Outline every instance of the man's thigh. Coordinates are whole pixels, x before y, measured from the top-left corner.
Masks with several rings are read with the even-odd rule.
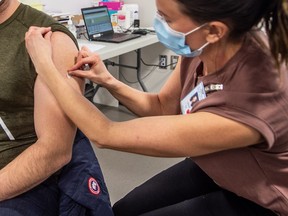
[[[58,216],[58,196],[59,192],[58,190],[57,181],[52,177],[38,186],[31,190],[23,194],[11,199],[1,202],[0,203],[0,215],[11,216]]]

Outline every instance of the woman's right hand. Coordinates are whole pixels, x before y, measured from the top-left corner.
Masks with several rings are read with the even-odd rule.
[[[83,78],[86,78],[97,84],[99,84],[105,86],[105,84],[112,76],[107,69],[105,65],[98,54],[96,53],[92,53],[86,46],[82,47],[78,54],[76,63],[67,73],[71,76],[75,76]]]

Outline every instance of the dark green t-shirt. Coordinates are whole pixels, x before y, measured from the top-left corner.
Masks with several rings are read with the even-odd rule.
[[[37,140],[36,133],[34,127],[34,85],[37,74],[28,54],[25,45],[25,34],[30,26],[41,26],[46,27],[51,26],[53,31],[60,31],[65,33],[77,44],[76,40],[66,27],[58,23],[51,17],[44,13],[34,9],[26,5],[21,4],[10,18],[0,25],[0,75],[0,169],[6,165]]]

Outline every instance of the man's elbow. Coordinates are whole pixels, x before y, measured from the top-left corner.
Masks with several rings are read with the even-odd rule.
[[[68,147],[69,146],[62,146],[59,144],[55,146],[50,144],[44,146],[40,146],[42,153],[43,159],[47,165],[47,168],[52,171],[50,172],[55,172],[57,171],[70,162],[72,158],[72,145]]]
[[[65,166],[66,165],[71,161],[72,157],[72,148],[68,148],[70,149],[64,149],[60,151],[58,151],[53,157],[53,152],[51,153],[52,161],[54,160],[54,166],[56,170],[58,170]]]
[[[58,169],[59,168],[60,170],[63,166],[67,165],[71,160],[72,158],[72,152],[67,152],[65,153],[59,157]]]

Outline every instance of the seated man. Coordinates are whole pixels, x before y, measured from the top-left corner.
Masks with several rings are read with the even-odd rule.
[[[76,182],[80,182],[87,186],[83,192],[84,198],[86,192],[96,190],[95,200],[100,198],[106,212],[110,212],[109,198],[100,168],[94,173],[90,173],[86,176],[72,176],[70,172],[75,173],[82,162],[77,161],[81,155],[79,150],[83,149],[87,151],[84,156],[98,165],[98,162],[88,140],[78,131],[75,143],[76,146],[82,145],[82,147],[75,148],[72,155],[72,149],[76,131],[76,127],[64,113],[58,105],[53,95],[38,76],[25,48],[25,34],[30,26],[51,26],[54,33],[52,34],[53,59],[59,70],[65,76],[67,69],[73,65],[77,52],[77,42],[67,28],[59,24],[47,15],[20,3],[16,0],[0,0],[0,40],[1,44],[0,51],[0,159],[0,215],[27,215],[32,216],[47,215],[52,216],[65,215],[72,215],[67,205],[75,198],[70,194],[71,190],[75,192],[81,184]],[[68,80],[75,89],[82,92],[84,84],[83,80],[72,78]],[[73,186],[68,180],[65,185],[57,183],[68,177],[73,178]],[[89,181],[101,188],[101,195],[99,190],[88,186]],[[59,170],[70,161],[73,157],[72,162],[67,165],[61,175]],[[60,211],[64,210],[64,213],[59,212],[59,199],[62,203]],[[92,204],[97,207],[97,202]],[[113,215],[109,213],[104,215]],[[87,201],[95,201],[91,199]]]

